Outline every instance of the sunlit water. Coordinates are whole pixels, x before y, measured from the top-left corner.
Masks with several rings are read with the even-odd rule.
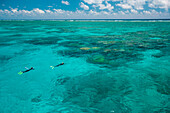
[[[170,86],[170,22],[97,22],[79,21],[75,22],[59,21],[0,21],[0,113],[114,113],[166,113],[170,112],[169,104]],[[32,67],[35,69],[21,75],[17,73],[26,70],[25,67],[29,68]],[[58,64],[62,62],[66,63],[63,65],[53,69],[50,67]]]

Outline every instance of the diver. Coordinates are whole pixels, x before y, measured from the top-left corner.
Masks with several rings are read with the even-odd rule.
[[[24,71],[20,71],[18,74],[20,75],[31,70],[35,70],[34,69],[32,66],[29,70],[26,66],[25,68],[28,70]]]
[[[55,66],[50,66],[53,70],[54,68],[65,64],[63,62]]]

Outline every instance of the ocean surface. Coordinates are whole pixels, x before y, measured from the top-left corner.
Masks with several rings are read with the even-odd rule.
[[[17,20],[9,21],[1,20],[0,23],[0,113],[114,113],[170,113],[170,21],[161,20],[141,21],[122,21],[111,20],[101,21],[95,20],[86,21],[80,20],[76,21],[72,20],[63,21],[55,20],[33,20],[29,21],[25,20]],[[19,75],[18,73],[32,67],[35,69]],[[54,66],[59,64],[63,62],[65,64],[53,69],[49,66]]]

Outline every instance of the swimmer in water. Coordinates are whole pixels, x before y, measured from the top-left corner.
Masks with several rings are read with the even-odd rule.
[[[32,66],[29,70],[26,66],[25,68],[28,70],[24,71],[20,71],[18,74],[20,75],[31,70],[35,70],[34,69]]]
[[[54,68],[65,64],[63,62],[55,66],[50,66],[53,70]]]

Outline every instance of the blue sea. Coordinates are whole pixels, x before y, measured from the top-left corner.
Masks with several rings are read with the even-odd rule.
[[[170,113],[170,37],[170,20],[1,20],[0,23],[0,113],[114,113]],[[35,69],[18,75],[19,71],[24,71],[31,68],[32,67]],[[63,62],[64,64],[53,69],[49,66],[55,66]]]

